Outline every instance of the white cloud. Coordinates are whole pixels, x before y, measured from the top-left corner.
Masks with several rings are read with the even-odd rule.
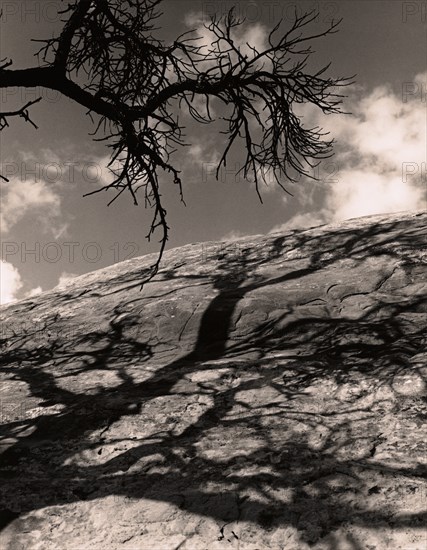
[[[60,198],[44,181],[40,180],[31,181],[25,179],[21,181],[16,178],[12,178],[9,182],[1,182],[1,196],[0,231],[5,234],[29,212],[42,210],[45,216],[45,220],[49,222],[60,216]],[[52,224],[51,228],[55,233],[56,229]]]
[[[16,295],[23,285],[19,271],[11,263],[1,260],[0,263],[0,305],[10,303],[16,300]]]
[[[29,298],[34,297],[38,295],[43,292],[43,290],[41,286],[39,286],[32,289],[25,294],[25,298]]]
[[[2,305],[13,302],[22,298],[30,298],[39,295],[43,290],[41,286],[36,287],[24,293],[22,291],[24,284],[18,269],[9,262],[2,260],[0,262],[0,304]]]
[[[77,181],[82,181],[85,185],[102,187],[111,183],[115,179],[108,167],[110,160],[110,155],[92,155],[88,153],[77,152],[76,148],[71,146],[60,149],[58,154],[50,149],[41,149],[36,152],[19,151],[20,162],[11,163],[10,172],[13,168],[23,175],[22,179],[27,179],[28,175],[34,174],[37,183],[40,182],[57,191],[68,188]],[[118,170],[122,164],[116,160],[112,164],[113,169]],[[12,175],[18,175],[14,171]]]
[[[268,28],[260,23],[248,24],[250,23],[245,23],[231,29],[231,37],[241,53],[251,59],[256,55],[253,49],[254,47],[259,53],[267,48]],[[188,28],[195,31],[195,35],[199,39],[195,44],[202,47],[200,52],[204,54],[214,51],[218,53],[218,47],[221,52],[228,47],[222,40],[219,44],[215,42],[219,39],[213,32],[206,28],[211,23],[207,21],[202,12],[196,13],[193,12],[185,17],[185,23]],[[206,69],[217,65],[216,55],[214,59],[201,63],[200,67]],[[254,68],[260,69],[262,65],[267,66],[271,63],[269,59],[263,58]],[[237,59],[236,54],[230,53],[231,62],[235,63]],[[220,27],[225,28],[222,21]]]
[[[65,224],[60,225],[55,229],[56,228],[51,228],[53,233],[54,239],[57,240],[62,237],[63,238],[69,238],[70,233],[69,232],[69,224],[67,223],[63,223]]]
[[[290,230],[291,229],[306,229],[312,227],[318,226],[324,224],[327,217],[327,212],[321,210],[318,212],[309,212],[295,215],[288,221],[283,224],[280,224],[273,227],[269,233],[281,232]]]
[[[328,162],[335,167],[333,177],[329,177],[325,165],[320,165],[320,178],[325,189],[322,206],[316,205],[320,213],[310,212],[292,218],[286,225],[292,227],[305,219],[311,224],[313,216],[323,222],[329,222],[367,215],[426,209],[427,171],[426,160],[426,105],[420,94],[409,95],[405,100],[388,86],[384,85],[364,94],[358,101],[354,98],[344,107],[354,115],[330,115],[325,118],[319,110],[305,104],[298,114],[303,116],[305,126],[321,126],[336,139],[335,156]],[[413,82],[426,82],[427,73],[417,74]]]
[[[206,142],[192,145],[182,150],[185,154],[179,159],[180,167],[182,171],[181,177],[184,184],[191,181],[206,181],[214,177],[220,158],[220,154],[210,142],[206,140]]]
[[[403,182],[402,178],[372,171],[355,169],[342,171],[339,183],[334,186],[328,204],[334,220],[342,220],[361,216],[421,209],[423,202],[423,188]]]
[[[385,87],[378,87],[370,95],[362,100],[355,120],[347,119],[348,128],[346,132],[346,138],[350,137],[347,131],[352,130],[353,138],[351,143],[364,158],[376,161],[377,168],[401,170],[404,161],[425,160],[426,152],[425,104],[420,101],[412,101],[405,103],[390,90]]]
[[[258,184],[258,190],[261,196],[262,197],[281,190],[281,189],[277,182],[274,172],[271,168],[262,167],[256,162],[256,172]],[[254,175],[252,171],[249,171],[247,179],[251,188],[255,190],[256,186]],[[284,185],[285,189],[289,190],[290,185]]]
[[[225,234],[221,237],[220,241],[234,241],[245,237],[249,235],[239,230],[231,230]]]
[[[111,168],[120,174],[122,163],[116,159],[109,168],[108,165],[111,159],[110,155],[105,155],[101,157],[93,157],[86,159],[83,165],[82,173],[84,181],[90,184],[101,187],[107,186],[113,182],[116,177],[110,170]]]
[[[66,272],[62,272],[59,278],[58,284],[56,285],[55,289],[62,289],[66,287],[69,282],[73,279],[78,276],[77,274]]]
[[[189,156],[191,160],[191,165],[194,166],[194,163],[199,164],[206,163],[217,164],[220,159],[220,155],[218,151],[209,144],[205,144],[201,145],[200,144],[196,144],[190,146],[187,150]]]

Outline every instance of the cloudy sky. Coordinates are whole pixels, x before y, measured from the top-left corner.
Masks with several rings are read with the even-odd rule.
[[[302,106],[299,113],[309,126],[319,124],[336,139],[335,156],[322,163],[316,171],[317,182],[302,179],[296,184],[282,183],[294,194],[292,198],[272,183],[262,188],[264,204],[260,204],[253,186],[235,173],[239,169],[238,154],[230,160],[227,171],[221,171],[219,182],[212,176],[214,164],[224,147],[225,136],[219,133],[220,125],[198,126],[182,113],[191,147],[177,151],[174,164],[182,170],[186,207],[179,202],[176,186],[165,180],[162,188],[171,232],[168,248],[190,243],[227,239],[291,227],[303,227],[370,214],[422,209],[426,207],[427,159],[427,15],[424,2],[376,1],[371,0],[319,1],[254,0],[229,2],[225,0],[164,0],[161,37],[170,42],[188,28],[197,28],[203,36],[202,24],[214,10],[222,16],[234,3],[237,14],[247,18],[241,37],[253,45],[262,46],[269,31],[282,17],[284,30],[291,24],[296,4],[299,12],[316,9],[320,15],[311,28],[315,32],[326,28],[332,19],[343,18],[339,33],[315,41],[312,61],[319,69],[331,60],[330,77],[356,75],[356,84],[348,89],[344,108],[353,114],[325,116],[308,106]],[[38,126],[38,131],[21,120],[11,119],[10,127],[0,132],[2,173],[10,178],[9,183],[1,182],[1,302],[5,303],[52,288],[75,275],[85,273],[125,259],[155,251],[157,247],[156,239],[149,245],[145,239],[151,220],[151,212],[134,206],[125,194],[107,209],[107,203],[112,197],[101,194],[83,198],[84,194],[109,181],[107,150],[88,135],[93,127],[83,108],[54,92],[45,89],[1,90],[2,110],[9,110],[40,96],[44,99],[32,108],[32,117]],[[12,58],[15,68],[35,67],[37,44],[30,39],[49,38],[62,27],[56,10],[64,5],[58,0],[3,2],[3,19],[1,23],[1,58]]]

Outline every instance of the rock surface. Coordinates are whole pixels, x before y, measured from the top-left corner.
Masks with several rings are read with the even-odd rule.
[[[190,245],[166,252],[161,273],[140,292],[140,279],[153,261],[153,256],[138,258],[71,280],[67,286],[1,308],[1,346],[0,505],[2,524],[0,547],[7,550],[56,549],[214,550],[218,549],[421,550],[427,546],[424,526],[426,501],[424,424],[426,407],[426,213],[359,218],[339,224],[242,239],[234,242]]]

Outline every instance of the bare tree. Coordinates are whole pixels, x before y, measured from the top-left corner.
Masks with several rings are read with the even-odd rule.
[[[305,128],[293,109],[296,104],[307,103],[317,106],[325,113],[339,113],[343,95],[336,93],[339,87],[350,84],[350,78],[329,78],[324,76],[329,64],[311,75],[307,69],[307,61],[312,51],[307,42],[336,32],[340,20],[319,33],[305,33],[306,29],[318,16],[312,12],[295,17],[294,24],[284,32],[280,21],[270,32],[267,47],[261,52],[249,44],[243,45],[235,38],[244,21],[237,19],[233,10],[223,17],[215,17],[205,26],[213,38],[210,44],[201,43],[194,31],[181,35],[170,45],[154,37],[156,19],[162,14],[157,9],[162,0],[74,0],[60,13],[65,17],[62,30],[57,37],[44,40],[38,54],[39,66],[18,70],[11,69],[12,60],[3,59],[0,63],[0,87],[45,87],[56,90],[87,108],[95,126],[93,139],[106,142],[111,149],[109,168],[114,178],[110,184],[94,193],[110,188],[117,191],[110,204],[125,190],[129,191],[135,204],[142,191],[146,207],[154,209],[148,240],[158,228],[161,233],[159,256],[147,280],[157,273],[168,237],[169,230],[159,182],[161,171],[170,174],[184,201],[179,168],[170,161],[177,145],[184,145],[184,128],[179,121],[176,106],[186,109],[197,122],[208,124],[214,121],[210,107],[210,101],[223,102],[227,114],[224,118],[228,140],[217,168],[217,177],[233,145],[242,139],[246,157],[241,170],[246,178],[253,178],[260,200],[259,179],[268,170],[284,190],[283,180],[295,181],[295,174],[313,177],[308,169],[332,154],[333,140],[328,140],[320,128]],[[0,129],[5,129],[11,117],[20,116],[37,128],[28,111],[40,98],[15,111],[0,112]]]

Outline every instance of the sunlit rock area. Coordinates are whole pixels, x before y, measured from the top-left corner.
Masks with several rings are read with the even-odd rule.
[[[2,550],[107,550],[225,550],[421,550],[426,548],[426,448],[425,437],[426,387],[427,282],[426,253],[427,213],[406,213],[354,219],[337,224],[248,237],[233,242],[193,244],[167,251],[158,276],[140,290],[141,283],[156,256],[140,257],[73,279],[66,286],[1,307],[1,346],[0,505]]]

